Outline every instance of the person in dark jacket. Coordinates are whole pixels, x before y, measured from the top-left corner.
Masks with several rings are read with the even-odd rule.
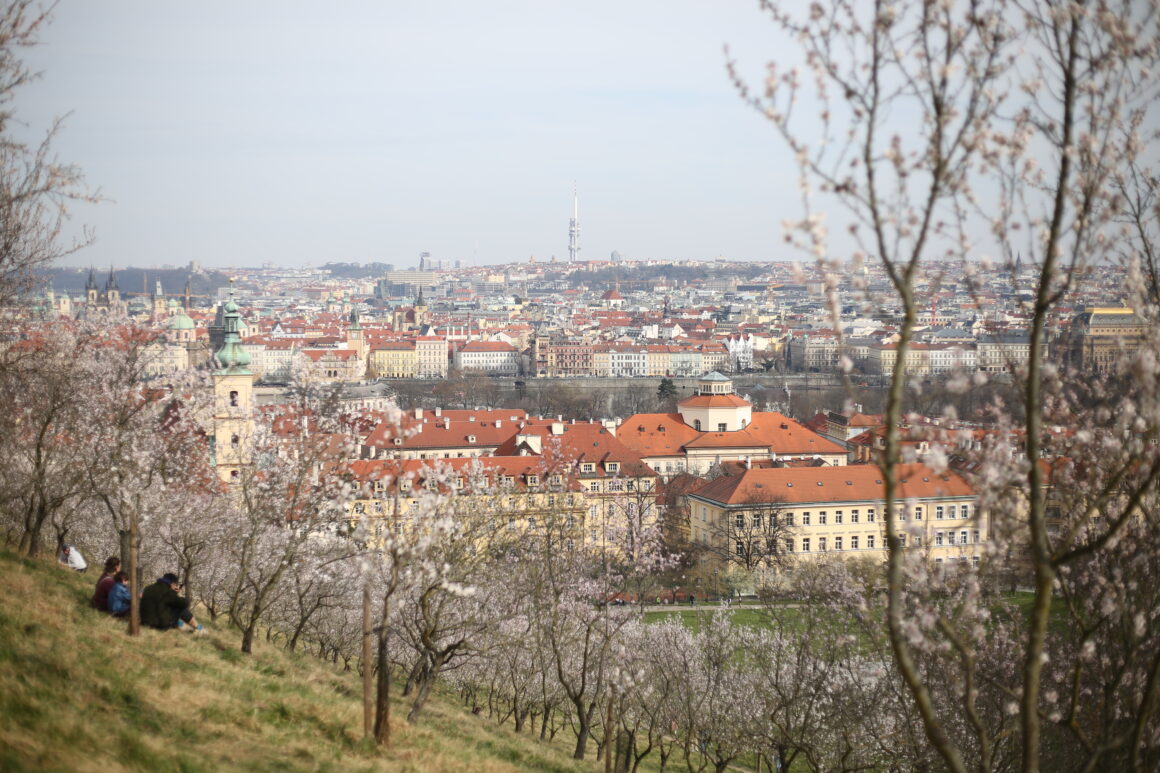
[[[109,592],[108,598],[107,611],[115,617],[124,617],[128,615],[130,610],[131,598],[128,582],[128,575],[122,571],[118,571],[113,577],[114,582]]]
[[[188,625],[192,631],[201,629],[191,613],[188,600],[180,595],[181,586],[175,574],[167,572],[153,584],[146,588],[142,594],[140,602],[140,615],[142,624],[160,630],[166,630]]]
[[[108,611],[108,597],[114,583],[113,577],[120,569],[120,559],[115,556],[110,556],[105,563],[104,569],[96,584],[94,594],[91,600],[91,606],[95,609],[102,611]]]

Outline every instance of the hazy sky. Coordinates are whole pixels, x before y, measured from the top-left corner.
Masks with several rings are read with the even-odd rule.
[[[751,79],[759,82],[765,61],[789,49],[754,0],[468,0],[353,2],[156,2],[152,0],[63,0],[29,60],[44,76],[20,95],[19,112],[32,128],[43,128],[52,116],[72,111],[57,147],[61,158],[79,163],[109,201],[76,209],[74,221],[95,228],[97,244],[68,261],[74,265],[152,265],[200,260],[206,265],[315,264],[333,260],[382,261],[411,266],[423,250],[440,259],[479,263],[566,257],[573,182],[580,194],[583,259],[606,259],[613,249],[629,258],[722,256],[739,259],[797,258],[781,243],[779,223],[799,211],[794,174],[786,148],[759,115],[741,102],[725,74],[726,43]]]

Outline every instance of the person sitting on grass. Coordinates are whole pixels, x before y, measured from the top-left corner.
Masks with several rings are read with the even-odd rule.
[[[166,630],[188,626],[192,632],[203,631],[203,626],[199,625],[191,613],[188,600],[180,595],[181,586],[176,575],[172,573],[166,573],[153,584],[146,588],[142,594],[140,604],[140,615],[142,624],[160,630]]]
[[[113,583],[108,594],[107,611],[115,617],[126,617],[130,612],[131,597],[128,582],[128,574],[122,571],[117,571],[113,576]]]
[[[84,572],[87,568],[87,563],[79,551],[75,546],[69,545],[64,545],[59,556],[59,562],[64,565],[78,572]]]
[[[91,606],[100,611],[108,611],[108,597],[114,583],[114,575],[120,568],[120,559],[115,556],[110,556],[105,563],[104,569],[96,584],[94,594],[91,600]]]

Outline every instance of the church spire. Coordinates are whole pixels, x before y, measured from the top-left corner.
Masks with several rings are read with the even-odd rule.
[[[224,342],[222,346],[215,355],[224,372],[241,374],[250,372],[245,368],[250,364],[251,356],[241,345],[240,328],[240,311],[234,297],[234,286],[231,278],[229,298],[223,309]]]

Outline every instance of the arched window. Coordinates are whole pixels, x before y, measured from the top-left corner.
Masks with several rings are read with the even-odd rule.
[[[699,432],[702,428],[700,419],[695,419],[694,422],[694,428]]]
[[[233,434],[230,441],[231,447],[236,448],[240,445],[240,439],[237,434]]]
[[[238,405],[239,396],[238,391],[234,390],[229,393],[229,399],[231,407],[237,407]]]

